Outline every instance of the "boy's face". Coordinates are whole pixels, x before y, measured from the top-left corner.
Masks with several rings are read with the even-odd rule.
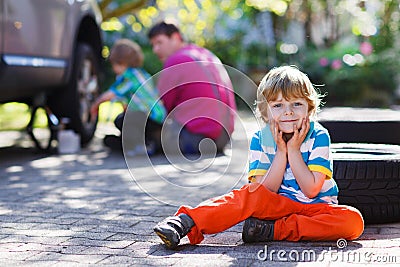
[[[175,53],[179,48],[180,40],[180,38],[178,34],[174,33],[170,37],[164,34],[160,34],[153,37],[150,41],[154,54],[156,54],[161,61],[164,62],[168,59],[168,57]]]
[[[307,101],[303,98],[293,98],[289,100],[284,99],[280,92],[276,100],[268,102],[270,108],[268,110],[268,118],[273,120],[277,122],[279,130],[285,133],[294,133],[294,125],[296,125],[299,130],[302,124],[302,119],[309,117],[308,109],[308,105]]]
[[[112,68],[114,72],[116,75],[120,75],[124,73],[128,66],[126,64],[112,63]]]

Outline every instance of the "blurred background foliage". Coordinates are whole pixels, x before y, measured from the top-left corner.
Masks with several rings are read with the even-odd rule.
[[[105,45],[102,54],[107,57],[111,46],[118,38],[129,38],[139,43],[142,47],[146,56],[144,68],[153,74],[161,70],[162,66],[151,50],[147,36],[147,32],[154,23],[164,20],[178,24],[186,40],[208,48],[221,58],[222,62],[245,73],[258,84],[259,80],[270,68],[284,64],[294,64],[307,73],[322,93],[326,93],[325,101],[327,106],[388,107],[399,102],[399,75],[400,65],[398,59],[400,38],[399,31],[400,21],[399,0],[202,0],[98,0],[104,19],[103,26]],[[105,88],[114,78],[109,68]]]

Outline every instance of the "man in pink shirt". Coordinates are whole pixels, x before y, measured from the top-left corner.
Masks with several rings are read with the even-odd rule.
[[[233,88],[227,72],[221,62],[213,53],[206,49],[184,41],[179,30],[175,25],[162,22],[152,27],[148,35],[154,52],[164,64],[163,69],[157,78],[157,85],[161,98],[168,113],[167,121],[164,125],[164,139],[163,146],[178,146],[183,153],[191,153],[208,152],[214,145],[219,153],[230,140],[230,136],[234,129],[234,119],[236,107]],[[199,143],[205,138],[210,138],[215,145],[205,142]]]

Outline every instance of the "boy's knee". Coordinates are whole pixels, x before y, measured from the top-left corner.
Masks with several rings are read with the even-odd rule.
[[[346,226],[347,231],[347,235],[346,239],[353,240],[359,237],[363,233],[364,229],[364,222],[363,218],[361,214],[356,208],[350,207],[349,208],[347,214],[347,228]]]
[[[258,190],[263,187],[263,185],[259,183],[253,182],[255,183],[250,183],[244,186],[248,188],[245,188],[251,193],[252,193]]]
[[[255,182],[251,182],[253,183],[246,184],[243,188],[253,195],[252,196],[252,197],[256,197],[258,195],[265,197],[265,195],[269,195],[273,193],[272,191],[268,190],[265,186],[260,183]]]

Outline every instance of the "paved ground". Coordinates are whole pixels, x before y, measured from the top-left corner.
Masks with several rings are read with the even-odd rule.
[[[144,157],[128,158],[126,163],[123,156],[109,151],[101,145],[101,137],[113,130],[105,125],[100,127],[92,144],[78,154],[45,156],[35,152],[26,136],[16,132],[0,132],[0,266],[84,266],[88,265],[145,266],[259,266],[263,265],[284,266],[316,266],[377,265],[382,264],[396,266],[400,265],[400,224],[368,225],[359,240],[337,246],[336,242],[269,242],[265,244],[244,245],[241,240],[241,224],[219,234],[208,236],[200,246],[189,246],[187,238],[182,241],[182,246],[176,251],[165,250],[156,236],[152,235],[152,227],[164,217],[174,213],[178,204],[195,204],[205,199],[228,191],[245,183],[248,134],[258,127],[250,117],[244,117],[235,135],[232,149],[227,150],[224,156],[187,161],[172,158],[156,157],[149,160]]]

